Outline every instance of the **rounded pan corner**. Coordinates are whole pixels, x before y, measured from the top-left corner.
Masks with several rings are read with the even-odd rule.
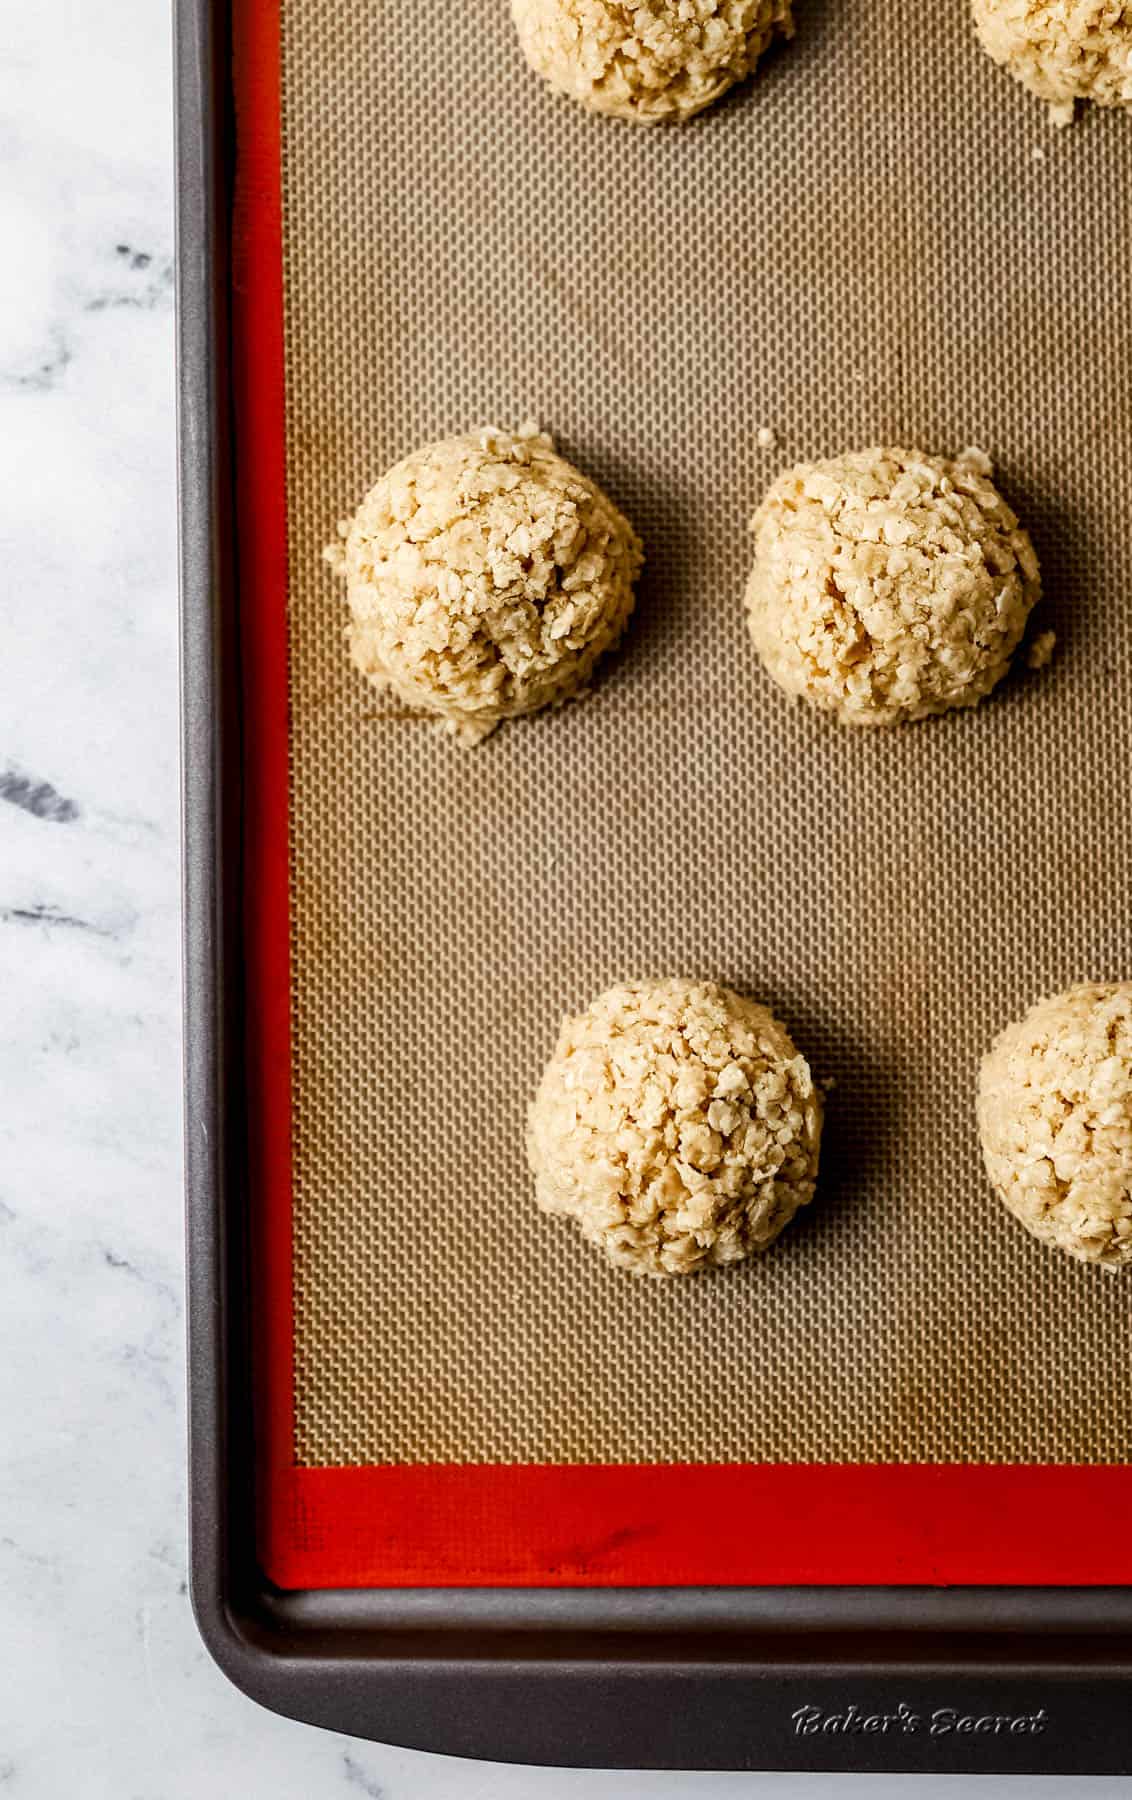
[[[244,1624],[214,1585],[199,1578],[190,1565],[189,1599],[194,1622],[206,1650],[221,1673],[246,1697],[273,1710],[285,1710],[276,1704],[271,1666],[272,1654]]]

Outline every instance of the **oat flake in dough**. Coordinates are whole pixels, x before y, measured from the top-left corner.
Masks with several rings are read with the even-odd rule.
[[[688,119],[711,104],[734,84],[748,77],[774,38],[792,36],[791,0],[512,0],[512,13],[526,60],[552,87],[596,111],[643,123]]]
[[[601,995],[582,1015],[566,1019],[529,1114],[527,1148],[541,1210],[575,1219],[585,1237],[617,1266],[637,1275],[674,1276],[739,1261],[767,1248],[815,1190],[822,1119],[821,1104],[808,1066],[783,1027],[766,1008],[714,984],[673,980],[615,988]]]
[[[982,44],[994,61],[1006,68],[1034,94],[1051,104],[1053,123],[1066,124],[1072,120],[1076,100],[1089,100],[1104,106],[1132,107],[1132,0],[973,0],[974,19]]]
[[[643,562],[640,542],[627,521],[597,485],[558,455],[550,438],[528,424],[514,434],[492,428],[427,446],[404,459],[376,482],[327,554],[346,584],[351,619],[347,634],[352,661],[372,682],[390,688],[407,706],[435,715],[465,742],[478,742],[501,721],[567,700],[585,686],[600,655],[618,643],[634,605],[633,584]]]
[[[778,478],[754,515],[755,559],[746,594],[749,628],[765,669],[782,688],[853,725],[885,725],[975,705],[1004,676],[1040,592],[1038,564],[1028,536],[990,479],[990,463],[980,451],[967,451],[952,461],[909,450],[877,448],[793,468]]]
[[[1036,1003],[1023,1018],[1003,1031],[981,1063],[976,1114],[987,1172],[996,1195],[1033,1235],[1079,1259],[1114,1269],[1132,1264],[1132,983],[1082,985]]]

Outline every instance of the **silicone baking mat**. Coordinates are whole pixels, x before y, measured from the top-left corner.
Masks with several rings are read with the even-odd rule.
[[[1132,266],[1128,237],[1132,131],[1122,117],[1089,116],[1064,133],[978,52],[963,1],[798,0],[798,35],[743,89],[686,129],[638,131],[556,101],[522,65],[504,0],[243,0],[237,7],[237,365],[250,796],[253,1125],[263,1268],[266,1565],[281,1582],[1115,1579],[1111,1508],[1127,1506],[1132,1399],[1128,1284],[1042,1250],[991,1201],[981,1176],[972,1107],[978,1057],[998,1028],[1044,991],[1131,970]],[[533,416],[609,490],[643,535],[648,561],[633,629],[587,700],[463,750],[360,682],[344,654],[344,606],[320,550],[378,473],[414,445],[459,430]],[[563,1015],[615,980],[670,971],[715,976],[773,1005],[831,1090],[819,1199],[767,1256],[728,1274],[668,1284],[631,1281],[534,1208],[522,1153],[523,1113]],[[1033,627],[1059,633],[1052,667],[1018,674],[976,712],[885,734],[850,732],[787,703],[756,667],[741,613],[751,508],[780,466],[873,442],[985,450],[1037,542],[1047,594]],[[1049,1537],[1050,1504],[1076,1524]]]

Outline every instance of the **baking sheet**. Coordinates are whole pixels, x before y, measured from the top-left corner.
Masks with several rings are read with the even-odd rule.
[[[282,130],[290,639],[295,1461],[305,1467],[391,1463],[1124,1462],[1132,1417],[1125,1285],[1033,1245],[991,1199],[981,1177],[971,1109],[978,1056],[997,1028],[1043,991],[1132,969],[1129,694],[1132,305],[1127,223],[1132,136],[1123,118],[1091,116],[1064,134],[978,52],[962,5],[799,4],[799,34],[749,86],[684,130],[638,132],[556,102],[523,67],[503,3],[284,1]],[[533,417],[608,488],[643,536],[649,561],[634,627],[589,700],[462,751],[366,688],[345,660],[342,604],[320,549],[378,472],[414,445],[475,424]],[[832,1091],[819,1199],[766,1259],[724,1275],[663,1286],[620,1277],[533,1205],[522,1156],[522,1116],[562,1014],[616,979],[679,971],[716,976],[774,1006]],[[882,735],[850,733],[789,705],[759,672],[742,621],[748,512],[783,463],[870,442],[986,448],[1038,544],[1048,595],[1033,625],[1059,632],[1053,666],[1017,676],[977,712]]]

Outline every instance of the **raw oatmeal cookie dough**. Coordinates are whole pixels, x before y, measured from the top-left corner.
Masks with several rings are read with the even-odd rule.
[[[1132,0],[972,0],[978,34],[988,54],[1040,98],[1050,103],[1055,124],[1068,124],[1072,119],[1076,100],[1090,100],[1105,106],[1132,107]]]
[[[969,451],[952,461],[909,450],[875,448],[793,468],[779,477],[754,515],[755,559],[746,594],[749,627],[765,669],[782,688],[853,725],[888,725],[974,705],[1004,676],[1040,592],[1039,568],[1029,537],[990,479],[991,465],[981,452]]]
[[[979,1079],[977,1115],[987,1173],[997,1195],[1032,1234],[1080,1259],[1114,1269],[1132,1263],[1132,982],[1107,985],[1082,985],[1036,1003],[1021,1021],[1007,1026],[984,1058]]]
[[[742,1260],[768,1247],[814,1193],[823,1112],[809,1068],[783,1027],[766,1008],[714,984],[672,980],[613,988],[596,999],[583,1015],[566,1019],[529,1114],[527,1148],[540,1209],[576,1219],[584,1236],[618,1266],[638,1275],[673,1276]]]
[[[551,438],[529,424],[512,433],[490,428],[428,446],[407,457],[376,482],[327,555],[346,583],[351,620],[347,633],[352,660],[366,677],[392,690],[408,706],[436,715],[466,742],[480,741],[502,720],[560,703],[584,688],[599,656],[620,640],[633,607],[633,583],[643,563],[641,545],[631,526],[596,484],[556,454]]]
[[[710,105],[730,87],[750,75],[773,38],[792,36],[791,0],[512,0],[513,15],[526,60],[552,87],[596,111],[643,123],[688,119]]]

